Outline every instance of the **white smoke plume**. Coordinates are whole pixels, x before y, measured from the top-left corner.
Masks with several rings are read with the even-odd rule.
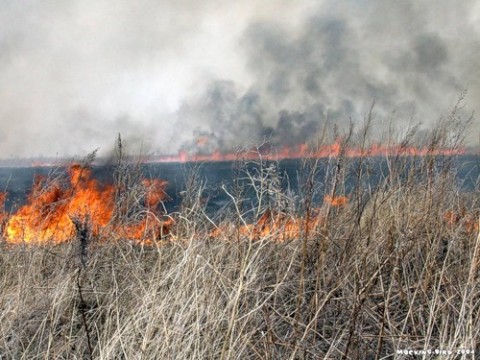
[[[394,113],[398,121],[406,121],[413,113],[419,121],[429,124],[453,105],[462,90],[468,89],[467,107],[475,111],[480,93],[478,53],[480,49],[480,9],[473,0],[432,2],[424,0],[394,2],[381,0],[315,1],[308,0],[229,2],[216,0],[200,1],[138,1],[115,0],[70,2],[28,0],[24,1],[4,0],[0,9],[0,158],[34,156],[61,156],[82,155],[96,148],[109,149],[119,132],[129,140],[141,142],[150,152],[171,153],[194,146],[201,139],[207,139],[211,149],[224,149],[269,137],[275,142],[284,144],[297,143],[314,138],[325,121],[344,122],[348,119],[361,119],[374,99],[379,117]]]

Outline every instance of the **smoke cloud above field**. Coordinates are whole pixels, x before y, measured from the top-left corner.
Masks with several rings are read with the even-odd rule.
[[[308,0],[229,2],[215,0],[201,1],[94,1],[70,2],[5,0],[0,8],[0,157],[82,155],[98,147],[106,152],[113,146],[117,132],[135,146],[142,144],[144,151],[155,153],[173,153],[181,149],[210,151],[259,142],[266,138],[277,144],[291,145],[315,139],[325,122],[344,124],[350,120],[361,121],[374,99],[377,118],[406,122],[412,117],[429,125],[454,104],[462,90],[467,89],[466,110],[476,110],[480,93],[478,53],[480,49],[480,9],[473,0],[432,2],[424,0],[393,2],[379,0],[321,1]]]

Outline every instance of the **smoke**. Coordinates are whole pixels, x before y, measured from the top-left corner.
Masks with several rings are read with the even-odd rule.
[[[342,124],[362,119],[374,99],[378,118],[395,118],[397,122],[408,121],[413,114],[418,121],[431,124],[454,103],[462,90],[468,89],[467,108],[475,110],[480,93],[478,53],[480,49],[479,9],[474,0],[458,2],[447,0],[433,4],[425,0],[395,2],[354,0],[346,1],[258,1],[241,4],[212,0],[199,2],[189,1],[101,1],[64,2],[29,0],[21,2],[5,0],[0,11],[0,157],[82,155],[98,147],[106,151],[111,148],[118,132],[133,144],[143,144],[150,152],[173,153],[181,149],[209,152],[262,141],[265,137],[278,144],[303,143],[318,136],[325,122]]]

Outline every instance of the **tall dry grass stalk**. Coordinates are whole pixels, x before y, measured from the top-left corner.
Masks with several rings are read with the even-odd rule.
[[[480,333],[480,291],[478,284],[479,241],[477,224],[479,208],[478,193],[461,193],[455,179],[456,159],[436,157],[434,149],[460,146],[462,137],[460,122],[444,121],[424,139],[432,154],[421,158],[391,157],[381,160],[368,158],[350,159],[342,155],[349,146],[367,148],[373,119],[371,110],[360,132],[350,128],[343,136],[341,156],[321,161],[315,158],[305,162],[299,175],[299,193],[293,193],[284,186],[276,163],[259,160],[254,164],[236,163],[237,178],[231,187],[222,187],[230,203],[219,216],[206,213],[202,198],[204,186],[196,171],[191,172],[182,207],[176,215],[171,241],[158,246],[140,246],[124,241],[102,243],[89,241],[79,263],[78,244],[71,243],[55,246],[12,246],[1,242],[0,261],[0,357],[15,359],[79,358],[112,359],[383,359],[406,358],[397,349],[475,349]],[[124,185],[117,194],[118,201],[127,206],[135,197],[137,173],[130,174],[121,161],[115,180]],[[319,205],[317,200],[323,194],[350,197],[345,206]],[[415,142],[417,127],[413,126],[399,142],[406,147]],[[291,219],[301,219],[298,237],[286,236]],[[261,221],[263,226],[276,225],[264,234],[252,225]],[[128,221],[128,209],[115,220]],[[458,119],[455,110],[449,120]]]

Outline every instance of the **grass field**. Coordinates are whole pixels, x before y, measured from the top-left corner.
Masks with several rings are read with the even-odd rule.
[[[299,192],[295,195],[279,187],[275,168],[258,160],[257,172],[245,174],[239,164],[239,178],[248,179],[223,189],[232,202],[222,214],[208,215],[201,200],[202,182],[192,174],[179,212],[169,215],[174,221],[165,236],[147,245],[123,239],[108,241],[78,230],[77,238],[65,243],[36,245],[0,243],[0,358],[22,359],[308,359],[400,359],[409,357],[396,352],[403,350],[453,350],[443,358],[474,358],[470,355],[457,355],[456,351],[476,349],[480,334],[480,290],[478,285],[480,253],[480,240],[478,236],[479,192],[462,193],[455,179],[455,158],[426,155],[415,160],[402,156],[388,158],[389,171],[375,187],[368,186],[370,157],[353,162],[341,154],[328,162],[325,179],[319,184],[315,176],[320,165],[317,159],[306,159],[302,172]],[[455,149],[461,145],[462,137],[446,121],[423,139],[433,155],[438,147]],[[364,130],[342,136],[342,148],[365,146],[368,120]],[[246,210],[242,197],[248,185],[255,189],[256,207]],[[316,203],[312,200],[321,192],[328,195],[330,200],[345,197],[348,201]],[[408,147],[414,137],[412,129],[398,143]],[[345,180],[354,181],[353,191],[345,194]],[[127,177],[118,177],[125,185]]]

